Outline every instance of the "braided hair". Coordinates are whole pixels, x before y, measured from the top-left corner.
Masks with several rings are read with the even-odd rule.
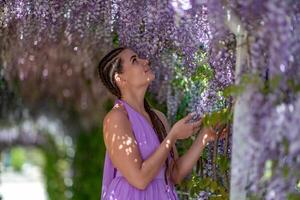
[[[114,95],[121,100],[122,96],[121,92],[118,87],[114,78],[115,73],[119,74],[123,72],[122,61],[122,60],[118,55],[124,50],[128,48],[124,47],[120,47],[115,49],[114,49],[104,56],[99,63],[98,67],[98,71],[100,78],[101,81],[106,88]],[[162,122],[154,111],[151,109],[152,107],[144,97],[144,106],[146,111],[149,115],[155,131],[159,139],[160,143],[162,143],[162,142],[167,135],[167,133],[165,127]],[[174,151],[172,147],[170,153],[174,163],[173,168],[169,170],[169,159],[167,159],[165,163],[166,165],[165,176],[165,180],[166,184],[168,184],[167,173],[172,171],[174,167],[177,167],[176,164],[174,156]]]

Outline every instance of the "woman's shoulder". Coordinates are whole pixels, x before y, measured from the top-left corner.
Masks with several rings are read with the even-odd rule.
[[[128,116],[127,112],[125,108],[122,104],[118,103],[116,103],[112,109],[105,115],[104,120],[105,125],[111,121],[113,121],[121,123],[126,123],[128,120]]]
[[[124,107],[116,104],[105,116],[103,122],[103,128],[104,140],[107,147],[109,146],[109,144],[113,138],[111,137],[119,137],[132,136],[132,130],[130,122],[125,108]]]

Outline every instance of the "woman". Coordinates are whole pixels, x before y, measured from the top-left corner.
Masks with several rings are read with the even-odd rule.
[[[183,139],[190,137],[195,131],[199,130],[201,123],[201,119],[192,123],[187,123],[192,117],[192,113],[177,122],[171,129],[166,118],[162,112],[150,107],[144,96],[149,85],[155,76],[151,70],[149,61],[141,58],[131,49],[122,47],[115,49],[110,52],[100,61],[99,70],[100,79],[110,92],[117,97],[113,108],[105,117],[103,123],[103,128],[104,140],[106,148],[105,162],[104,166],[101,198],[104,200],[108,199],[119,200],[155,200],[178,199],[175,189],[174,184],[179,184],[184,177],[189,174],[196,163],[205,145],[216,138],[216,134],[211,128],[204,128],[185,155],[178,157],[175,144],[176,140]]]

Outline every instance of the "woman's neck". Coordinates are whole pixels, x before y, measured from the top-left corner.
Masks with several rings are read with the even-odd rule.
[[[146,114],[147,113],[144,105],[144,100],[145,96],[148,86],[146,87],[137,87],[133,88],[133,87],[122,88],[123,90],[121,91],[122,95],[121,99],[125,101],[132,107],[137,111],[142,114]]]
[[[121,99],[125,101],[127,103],[137,111],[143,114],[143,113],[147,113],[146,112],[144,105],[144,95],[142,96],[135,96],[137,95],[131,96],[133,95],[129,96],[125,96],[125,94]]]

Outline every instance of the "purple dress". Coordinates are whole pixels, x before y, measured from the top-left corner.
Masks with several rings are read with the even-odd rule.
[[[148,185],[143,191],[135,187],[128,182],[125,177],[122,176],[121,172],[116,169],[113,165],[109,156],[108,152],[106,150],[103,175],[101,199],[104,200],[179,200],[174,186],[169,180],[169,185],[166,185],[164,177],[165,165],[163,165],[158,174]],[[146,159],[159,147],[160,143],[158,138],[152,126],[146,119],[145,117],[135,110],[127,103],[123,100],[117,99],[114,104],[119,103],[123,105],[127,111],[134,135],[138,145],[141,154],[142,160]],[[169,154],[169,159],[171,158]]]

